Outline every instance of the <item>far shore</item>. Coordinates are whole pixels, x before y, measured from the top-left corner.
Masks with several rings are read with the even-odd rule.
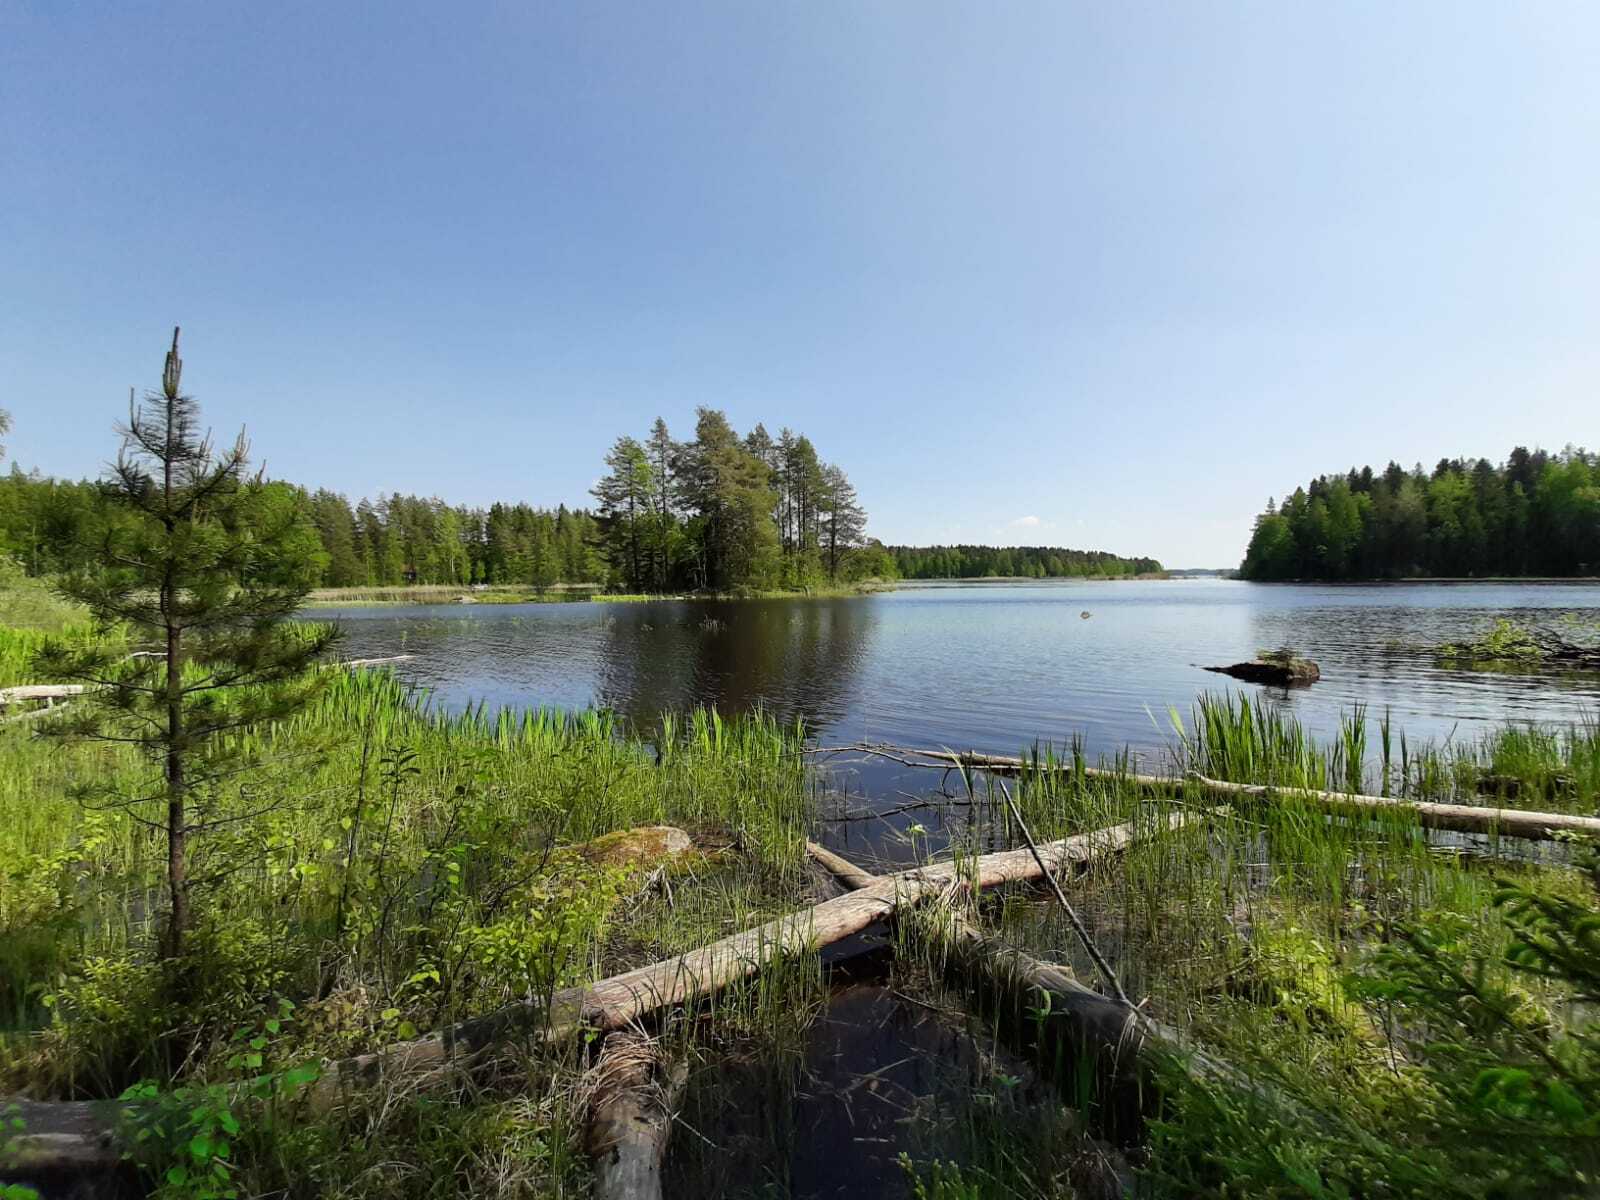
[[[740,592],[612,593],[601,590],[601,585],[557,584],[543,590],[524,585],[407,585],[314,589],[307,598],[306,608],[382,606],[389,605],[481,604],[490,605],[593,602],[620,603],[672,600],[718,600],[846,597],[893,590],[899,581],[868,580],[859,583],[800,590],[772,590]]]

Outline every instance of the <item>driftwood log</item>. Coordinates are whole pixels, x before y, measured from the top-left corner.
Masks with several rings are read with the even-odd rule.
[[[402,654],[398,655],[339,661],[328,665],[349,669],[365,668],[402,662],[411,660],[416,656],[409,654]]]
[[[50,701],[78,696],[91,689],[87,684],[31,684],[0,688],[0,708],[22,702],[39,700]],[[389,656],[328,662],[327,666],[349,669],[363,668],[409,661],[415,657],[409,653]],[[128,658],[152,657],[157,653],[142,651],[129,654]]]
[[[1180,777],[1127,773],[1104,768],[1078,768],[1062,762],[1054,768],[1063,772],[1080,771],[1086,778],[1108,782],[1120,782],[1155,791],[1172,791],[1190,785],[1217,797],[1268,800],[1282,796],[1292,797],[1344,816],[1369,816],[1399,812],[1413,813],[1421,826],[1437,830],[1534,840],[1558,840],[1561,835],[1572,834],[1600,837],[1600,817],[1423,801],[1321,790],[1239,783],[1212,779],[1192,772]],[[868,753],[887,752],[891,757],[914,766],[941,767],[969,767],[996,774],[1017,775],[1036,768],[1034,764],[1018,757],[886,746],[829,747],[826,751],[853,750]],[[911,755],[926,761],[911,761]]]
[[[87,690],[84,685],[65,684],[61,685],[23,685],[0,689],[0,707],[26,701],[37,700],[51,701],[80,695]]]
[[[608,1033],[629,1029],[645,1017],[671,1008],[689,1006],[753,975],[776,959],[839,942],[899,910],[962,882],[979,889],[1040,878],[1039,867],[1028,850],[993,853],[962,863],[945,863],[880,877],[870,886],[776,919],[698,949],[594,983],[557,992],[549,1005],[520,1004],[330,1066],[314,1088],[313,1105],[326,1108],[338,1104],[349,1087],[364,1087],[390,1072],[425,1073],[461,1065],[496,1044],[520,1035],[550,1042],[569,1039],[585,1029]],[[1134,826],[1128,824],[1071,837],[1040,847],[1044,857],[1057,871],[1078,869],[1100,855],[1119,852],[1134,840]],[[1156,821],[1161,830],[1183,823],[1180,813]]]
[[[594,1194],[597,1200],[662,1200],[662,1170],[678,1096],[687,1078],[687,1064],[665,1062],[658,1042],[637,1031],[612,1033],[604,1040],[593,1080],[586,1140],[595,1171]]]
[[[1159,1061],[1177,1061],[1196,1076],[1250,1086],[1231,1068],[1194,1047],[1178,1030],[1085,985],[1068,966],[1046,962],[993,939],[953,904],[908,923],[908,932],[929,945],[947,973],[967,984],[986,1012],[1003,1018],[1008,1033],[1044,1060],[1058,1075],[1088,1078],[1103,1122],[1112,1133],[1131,1134],[1141,1126],[1149,1080]],[[873,886],[881,879],[821,846],[808,841],[807,853],[845,886],[855,889]]]

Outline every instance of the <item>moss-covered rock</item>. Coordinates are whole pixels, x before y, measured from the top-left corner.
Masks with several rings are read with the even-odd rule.
[[[693,841],[688,833],[678,827],[658,825],[621,830],[603,835],[574,848],[574,853],[595,865],[632,870],[651,869],[692,849]]]

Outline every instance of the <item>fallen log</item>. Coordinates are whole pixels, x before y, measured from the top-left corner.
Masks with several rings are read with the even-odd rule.
[[[1029,850],[997,852],[961,863],[945,863],[881,877],[868,887],[774,920],[690,952],[587,985],[559,991],[548,1005],[520,1004],[332,1065],[313,1088],[313,1107],[334,1107],[350,1086],[365,1086],[393,1072],[424,1073],[460,1065],[496,1044],[520,1035],[555,1043],[586,1030],[608,1033],[624,1029],[661,1010],[691,1005],[753,975],[772,960],[829,945],[861,931],[890,914],[963,881],[978,889],[1038,879],[1041,871]],[[1080,868],[1101,854],[1119,852],[1132,842],[1135,827],[1127,824],[1047,844],[1040,851],[1056,870]],[[1157,822],[1165,829],[1181,824],[1185,817],[1176,813]]]
[[[0,1144],[0,1194],[5,1194],[5,1185],[28,1187],[45,1196],[134,1195],[130,1169],[112,1135],[116,1120],[114,1103],[83,1101],[43,1102],[14,1098],[0,1101],[0,1120],[21,1122],[20,1130],[8,1131]],[[93,1179],[104,1186],[91,1190],[83,1188],[84,1179]]]
[[[1401,811],[1413,813],[1422,827],[1438,830],[1534,840],[1558,840],[1560,835],[1573,833],[1600,838],[1600,817],[1413,800],[1340,792],[1221,781],[1192,772],[1181,776],[1156,776],[1060,763],[1053,770],[1081,773],[1085,778],[1109,782],[1123,782],[1149,790],[1175,790],[1191,784],[1215,796],[1266,800],[1280,796],[1294,797],[1336,813],[1364,816]],[[925,750],[891,746],[882,748],[898,761],[910,761],[903,756],[914,755],[930,761],[910,764],[937,768],[945,766],[970,767],[997,774],[1020,774],[1033,769],[1050,769],[1017,757],[965,752]],[[873,753],[874,747],[862,745],[846,748]]]
[[[363,668],[385,665],[412,660],[415,656],[411,654],[402,654],[397,655],[347,660],[343,660],[329,665],[350,669]]]
[[[790,914],[684,954],[593,983],[558,991],[548,1003],[521,1003],[365,1054],[329,1064],[305,1094],[312,1112],[328,1112],[343,1103],[350,1093],[397,1075],[426,1078],[469,1068],[495,1047],[520,1036],[549,1045],[569,1041],[589,1031],[608,1034],[636,1027],[644,1018],[671,1008],[690,1006],[752,976],[774,960],[836,943],[896,912],[962,883],[978,889],[1039,879],[1041,871],[1030,850],[993,853],[958,863],[948,862],[876,878],[870,886]],[[1101,855],[1121,852],[1134,840],[1134,825],[1126,824],[1046,844],[1039,852],[1055,872],[1080,869]],[[1172,829],[1186,820],[1180,813],[1158,819],[1158,828]],[[63,1143],[57,1147],[64,1160],[70,1149]],[[97,1129],[91,1136],[103,1140],[105,1132]]]
[[[64,684],[66,685],[23,685],[0,689],[0,707],[31,700],[43,700],[47,701],[80,695],[88,689],[83,685]]]
[[[44,701],[48,704],[55,700],[78,696],[90,690],[87,685],[77,684],[36,685],[16,686],[0,689],[0,708],[29,701]],[[366,668],[408,661],[416,656],[409,654],[338,661],[327,666],[349,669]],[[140,651],[129,654],[128,658],[158,657],[160,652]]]
[[[1196,1047],[1176,1029],[1154,1019],[1137,1008],[1086,986],[1068,966],[1049,963],[989,938],[976,923],[954,906],[943,906],[925,918],[920,911],[906,928],[940,955],[942,969],[969,983],[977,981],[985,1010],[1003,1017],[1009,1032],[1052,1064],[1059,1078],[1089,1079],[1102,1124],[1114,1135],[1130,1135],[1141,1129],[1151,1077],[1161,1062],[1177,1062],[1194,1077],[1253,1090],[1261,1090],[1239,1072]],[[806,852],[845,886],[856,889],[872,886],[882,879],[809,840]]]
[[[62,704],[28,710],[0,718],[0,725],[33,721],[43,717],[57,714],[70,705]]]
[[[597,1063],[590,1102],[586,1144],[595,1168],[594,1194],[597,1200],[662,1200],[661,1170],[667,1147],[677,1098],[687,1078],[687,1066],[683,1063],[665,1064],[659,1043],[638,1032],[618,1032],[606,1037]]]

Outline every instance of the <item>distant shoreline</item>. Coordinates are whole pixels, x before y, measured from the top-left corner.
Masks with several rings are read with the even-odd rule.
[[[871,594],[895,589],[900,582],[873,581],[803,590],[776,590],[747,592],[605,593],[595,586],[561,584],[543,590],[521,585],[494,585],[476,588],[465,585],[425,585],[315,589],[307,598],[304,609],[424,605],[495,605],[586,603],[628,603],[668,600],[714,600],[836,598]]]

